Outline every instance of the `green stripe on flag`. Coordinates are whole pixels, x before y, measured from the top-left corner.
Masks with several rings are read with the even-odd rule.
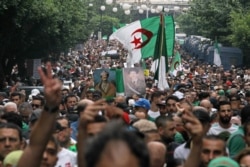
[[[116,69],[116,92],[119,93],[124,93],[124,87],[123,78],[123,74],[122,69]]]
[[[175,27],[174,20],[172,16],[165,16],[165,21],[164,19],[165,23],[166,34],[167,46],[167,53],[168,57],[172,57],[174,52],[175,38]]]

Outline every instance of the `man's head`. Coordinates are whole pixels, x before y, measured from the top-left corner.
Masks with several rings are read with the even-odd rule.
[[[43,97],[39,95],[35,96],[33,96],[32,99],[31,105],[33,109],[34,110],[39,108],[42,109],[45,103],[45,101]]]
[[[165,100],[164,97],[164,96],[163,92],[157,91],[156,91],[152,93],[151,98],[151,103],[157,104],[164,100]]]
[[[171,95],[172,96],[168,96],[166,100],[166,102],[167,112],[172,114],[177,112],[176,103],[179,102],[179,98],[177,96]]]
[[[150,161],[151,167],[163,167],[165,163],[166,162],[165,157],[167,151],[166,147],[163,143],[155,141],[151,141],[153,142],[149,142],[147,145],[149,151],[150,157]]]
[[[147,117],[147,113],[150,108],[150,106],[151,106],[149,101],[147,99],[141,98],[135,102],[134,107],[135,112],[135,116],[141,119],[145,119]]]
[[[10,98],[12,102],[16,103],[18,107],[22,102],[22,97],[21,93],[17,92],[13,92],[13,94],[12,92]]]
[[[59,150],[59,145],[55,138],[53,137],[52,136],[46,146],[45,150],[44,150],[42,159],[40,167],[54,167],[56,164],[58,159],[57,154]]]
[[[219,120],[220,123],[226,125],[230,124],[230,122],[232,115],[232,111],[231,107],[230,102],[226,101],[220,101],[219,104],[219,108],[218,112]]]
[[[133,128],[134,127],[139,130],[139,132],[143,133],[145,136],[145,140],[147,143],[153,141],[161,141],[161,138],[157,130],[157,128],[154,122],[144,119],[141,119],[137,121],[133,124]]]
[[[126,127],[123,126],[119,123],[109,123],[101,133],[97,136],[91,139],[86,145],[85,156],[86,162],[86,166],[99,167],[103,166],[116,167],[122,167],[126,166],[135,167],[150,167],[149,154],[146,145],[142,138],[138,134],[133,131],[131,131]]]
[[[57,123],[56,131],[55,135],[56,139],[62,147],[63,147],[67,148],[71,138],[70,138],[72,130],[70,127],[70,123],[68,119],[65,117],[58,117],[56,121]]]
[[[94,120],[88,123],[86,127],[86,132],[89,138],[90,137],[95,136],[103,130],[107,123],[107,119],[105,117],[98,115],[96,116],[95,116]]]
[[[174,141],[174,137],[176,132],[175,125],[175,123],[172,116],[159,116],[155,121],[158,131],[158,132],[161,136],[164,142],[168,143],[167,144],[173,141]]]
[[[29,119],[31,115],[33,110],[31,106],[28,102],[24,102],[25,103],[21,103],[19,106],[18,110],[21,116],[23,121],[28,124],[29,123]]]
[[[205,136],[206,134],[209,130],[211,126],[210,121],[211,123],[210,117],[206,109],[207,108],[201,107],[200,107],[197,106],[193,108],[193,114],[201,123],[203,127],[203,132]]]
[[[65,106],[68,112],[73,111],[73,110],[76,105],[78,101],[78,98],[73,94],[68,94],[70,95],[66,96],[64,100],[65,100],[64,103],[65,101]]]
[[[207,167],[210,161],[217,157],[221,156],[225,156],[227,155],[226,150],[226,145],[225,141],[217,136],[211,135],[212,136],[207,136],[203,138],[201,152],[201,161],[204,166]],[[195,144],[194,142],[193,144]]]
[[[10,123],[3,123],[1,124],[0,125],[0,156],[4,157],[9,153],[12,151],[16,150],[20,150],[22,146],[22,134],[21,130],[17,125]]]
[[[17,108],[17,104],[13,102],[9,102],[5,104],[4,106],[4,110],[5,114],[7,112],[13,112],[17,113],[18,112]]]
[[[209,114],[210,113],[211,113],[212,108],[212,104],[211,104],[210,100],[204,99],[200,102],[200,106],[206,108]]]

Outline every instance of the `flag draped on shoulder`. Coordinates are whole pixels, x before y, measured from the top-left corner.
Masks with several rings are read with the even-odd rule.
[[[214,49],[214,64],[218,66],[221,66],[221,60],[219,51],[219,47],[217,41],[218,40],[215,40]]]
[[[168,83],[166,79],[166,74],[168,70],[168,58],[167,49],[166,32],[164,15],[162,14],[161,14],[160,18],[160,23],[159,25],[157,37],[155,45],[154,56],[153,58],[156,70],[155,69],[155,74],[154,79],[158,81],[158,89],[161,90],[168,89],[169,87]]]
[[[182,70],[181,57],[179,53],[180,52],[176,52],[175,56],[173,57],[172,62],[170,68],[170,72],[173,74],[171,75],[177,76],[177,72]]]
[[[153,56],[155,51],[155,44],[158,32],[158,26],[160,22],[160,18],[156,16],[157,17],[153,17],[142,20],[139,20],[129,24],[119,29],[112,34],[110,38],[112,39],[116,39],[122,43],[124,47],[128,50],[129,54],[128,58],[129,62],[127,61],[128,63],[132,64],[139,63],[142,58],[145,59]],[[168,50],[167,54],[170,58],[171,57],[173,53],[174,43],[174,36],[175,30],[172,17],[171,16],[167,16],[163,18],[165,18],[165,22],[164,27],[167,27],[168,31],[165,35],[168,37],[164,39],[168,45],[167,51]]]

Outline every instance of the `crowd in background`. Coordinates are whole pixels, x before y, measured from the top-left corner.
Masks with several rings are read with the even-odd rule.
[[[71,167],[78,166],[82,167],[107,166],[120,166],[163,167],[175,167],[179,166],[192,167],[198,166],[205,167],[224,167],[250,166],[250,151],[248,147],[250,143],[250,70],[231,66],[231,70],[227,71],[220,67],[200,62],[194,59],[177,44],[174,52],[180,52],[182,59],[182,70],[178,72],[176,76],[168,73],[167,78],[170,88],[163,91],[158,90],[152,74],[146,77],[146,95],[134,94],[130,97],[121,95],[103,100],[103,96],[95,87],[93,79],[93,71],[97,69],[126,68],[126,59],[127,53],[117,41],[96,40],[90,39],[80,51],[71,50],[68,54],[60,56],[58,60],[49,64],[43,63],[44,70],[39,69],[40,80],[31,79],[32,86],[44,86],[44,90],[34,89],[29,94],[20,88],[28,83],[15,80],[19,73],[13,68],[13,81],[17,81],[14,85],[6,84],[6,91],[0,92],[0,158],[3,165],[32,166]],[[104,52],[117,49],[117,57],[107,57]],[[153,60],[149,58],[145,60],[146,69],[150,69]],[[143,64],[139,63],[133,66],[138,67]],[[65,84],[69,79],[73,82]]]

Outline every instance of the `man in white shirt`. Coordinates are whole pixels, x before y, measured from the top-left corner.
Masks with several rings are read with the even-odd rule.
[[[218,135],[222,133],[228,132],[228,136],[236,131],[237,131],[238,127],[237,125],[230,123],[231,119],[233,113],[231,107],[230,102],[226,101],[221,101],[220,103],[219,101],[218,118],[219,116],[218,122],[213,124],[207,134],[210,135]]]

